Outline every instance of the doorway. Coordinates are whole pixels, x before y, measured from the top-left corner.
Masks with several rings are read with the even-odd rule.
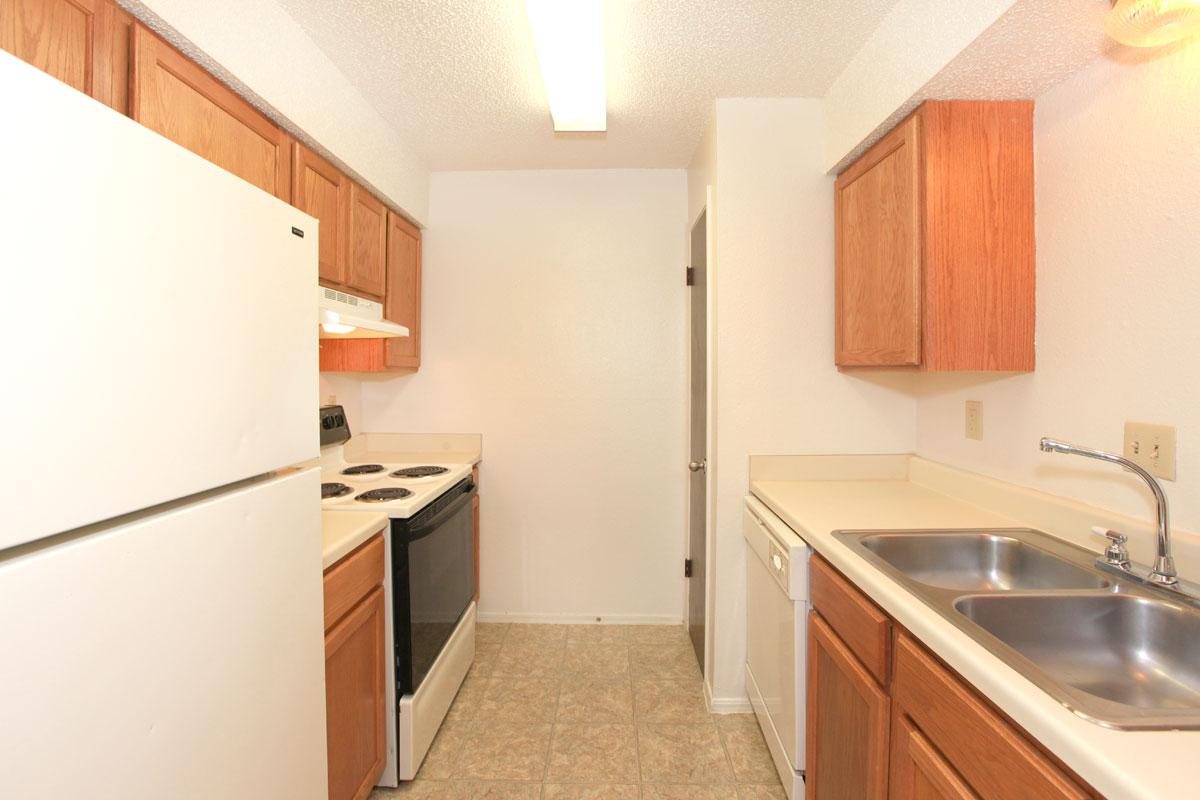
[[[708,327],[707,268],[708,212],[707,206],[697,218],[690,231],[690,263],[688,273],[690,315],[689,494],[688,552],[685,573],[688,583],[687,600],[688,630],[701,670],[705,671],[706,625],[707,541]]]

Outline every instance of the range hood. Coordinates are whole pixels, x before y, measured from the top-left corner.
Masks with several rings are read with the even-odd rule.
[[[410,336],[408,328],[383,319],[383,307],[379,302],[326,287],[318,287],[319,299],[320,339],[372,339]]]

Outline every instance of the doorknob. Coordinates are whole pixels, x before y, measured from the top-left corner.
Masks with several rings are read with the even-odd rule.
[[[688,469],[693,472],[698,472],[706,470],[706,461],[691,461],[688,465]]]

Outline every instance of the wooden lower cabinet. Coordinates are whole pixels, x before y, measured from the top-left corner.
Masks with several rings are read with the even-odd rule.
[[[891,620],[891,668],[878,680],[847,642],[869,642],[862,635],[865,622],[873,619],[863,611],[879,608],[822,558],[813,558],[813,571],[839,590],[822,592],[822,603],[809,616],[806,800],[1085,800],[1101,798],[1065,768],[960,677]]]
[[[888,729],[890,700],[868,671],[818,613],[810,612],[808,631],[808,659],[806,763],[806,800],[884,800],[887,796]]]
[[[384,551],[382,537],[378,535],[328,569],[325,574],[325,600],[326,614],[325,661],[329,800],[361,800],[370,794],[384,766],[386,758],[386,700],[385,605],[382,581]]]
[[[979,800],[979,796],[964,782],[957,772],[932,745],[908,717],[902,713],[897,713],[894,718],[892,733],[892,747],[889,797],[893,800]]]

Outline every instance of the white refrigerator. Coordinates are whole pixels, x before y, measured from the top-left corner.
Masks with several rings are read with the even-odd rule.
[[[318,455],[317,221],[1,51],[0,94],[10,112],[0,127],[0,262],[3,272],[6,377],[0,403],[3,432],[0,493],[0,797],[195,798],[318,800],[327,796],[320,523],[317,469],[305,463]]]

